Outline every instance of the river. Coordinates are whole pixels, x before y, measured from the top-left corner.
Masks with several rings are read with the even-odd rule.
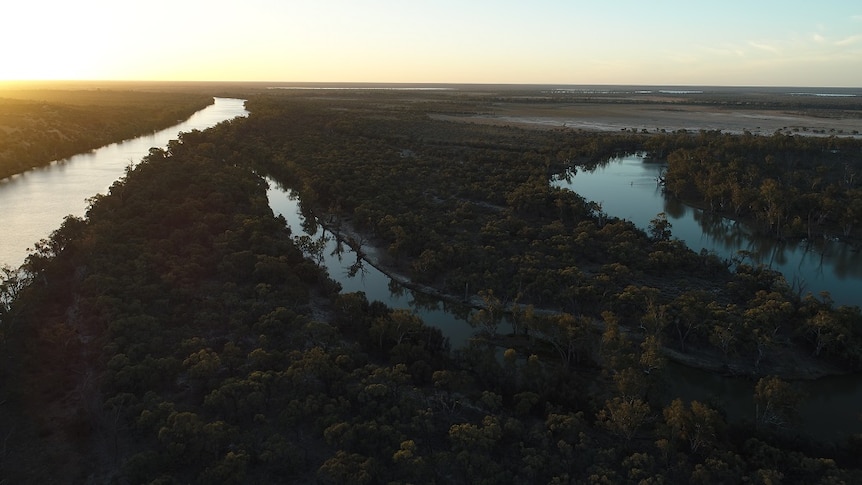
[[[249,114],[244,107],[244,99],[215,98],[213,104],[195,113],[185,121],[169,128],[136,138],[112,144],[1,180],[0,187],[0,265],[20,266],[35,242],[48,237],[62,222],[67,215],[83,216],[88,206],[87,199],[101,193],[106,193],[111,184],[124,175],[127,167],[140,161],[152,147],[164,147],[181,132],[206,129],[224,121]]]
[[[145,156],[151,147],[163,147],[180,132],[207,128],[223,121],[247,115],[242,99],[215,98],[215,104],[197,113],[185,122],[153,134],[111,145],[0,181],[0,228],[0,264],[20,265],[33,243],[48,236],[68,214],[82,216],[86,210],[88,198],[106,191],[115,180],[123,176],[127,167]],[[454,311],[449,305],[420,296],[393,283],[389,277],[367,264],[352,277],[349,270],[357,256],[347,248],[339,255],[334,241],[328,241],[321,262],[346,292],[363,291],[370,301],[379,300],[393,308],[407,308],[417,313],[428,324],[440,329],[454,348],[462,347],[474,334],[462,307]],[[586,197],[601,201],[606,212],[630,219],[642,226],[658,212],[667,212],[676,237],[685,237],[686,227],[701,228],[692,209],[670,205],[661,197],[654,180],[658,167],[643,164],[637,157],[620,164],[625,174],[606,172],[611,185],[601,190],[598,178],[588,179],[586,173],[579,173],[571,180],[586,186],[575,188]],[[855,375],[799,384],[810,395],[802,409],[804,431],[819,438],[832,439],[862,430],[862,424],[857,415],[862,406],[862,390]],[[681,397],[713,402],[725,408],[731,421],[743,421],[753,417],[752,382],[741,379],[731,379],[672,364],[665,374],[669,386]],[[299,202],[293,193],[270,181],[269,200],[274,213],[283,215],[295,235],[302,235],[304,219],[299,211]],[[620,194],[636,188],[652,194],[654,206],[636,202],[614,205],[624,199]],[[696,229],[689,245],[698,249],[698,242],[717,238],[710,236],[699,236]],[[310,237],[319,238],[324,235],[319,225]],[[770,259],[784,259],[785,251],[779,257],[766,251]],[[610,164],[594,173],[601,174],[614,166]],[[683,213],[689,214],[694,222],[684,222]],[[859,274],[857,267],[845,270],[850,274]],[[508,331],[504,323],[499,329],[502,334]],[[596,189],[598,195],[590,195],[589,189]]]
[[[642,156],[632,155],[613,159],[591,171],[580,169],[551,181],[554,185],[572,190],[589,200],[599,203],[607,214],[629,220],[644,230],[658,213],[664,212],[671,223],[673,236],[683,241],[694,251],[706,249],[725,259],[745,254],[747,262],[762,263],[783,273],[788,283],[795,288],[802,288],[802,294],[810,292],[818,296],[821,291],[828,291],[837,305],[860,305],[862,296],[862,253],[846,243],[822,239],[808,243],[779,241],[770,237],[758,235],[746,224],[723,218],[686,205],[675,199],[665,196],[656,181],[664,165],[659,163],[645,163]]]
[[[452,313],[442,303],[432,301],[430,305],[418,299],[413,291],[405,289],[369,264],[364,264],[364,270],[351,277],[348,270],[356,260],[356,254],[347,247],[340,253],[336,251],[336,242],[329,234],[320,264],[326,268],[332,278],[339,282],[345,292],[362,291],[370,301],[378,300],[393,308],[409,309],[423,318],[426,324],[439,328],[450,341],[452,348],[462,347],[475,333],[462,312]],[[801,418],[799,430],[810,436],[823,440],[839,440],[851,433],[862,433],[862,422],[859,418],[859,411],[862,407],[862,387],[858,386],[858,376],[838,376],[796,383],[795,387],[807,396],[799,410]],[[664,388],[667,396],[705,402],[724,410],[729,420],[736,423],[754,422],[753,380],[728,377],[670,363],[664,374]],[[328,236],[320,225],[312,225],[310,232],[299,207],[299,201],[295,193],[269,180],[268,198],[274,213],[284,217],[294,236],[310,235],[314,239]],[[512,329],[505,321],[498,329],[503,335]]]
[[[319,225],[314,225],[312,231],[306,231],[305,217],[300,213],[299,200],[294,192],[281,186],[273,180],[269,180],[268,200],[274,213],[284,217],[294,236],[310,235],[314,240],[326,239],[320,264],[327,269],[330,276],[341,284],[343,292],[364,292],[369,302],[380,301],[394,309],[408,309],[420,316],[427,325],[438,328],[449,341],[452,348],[462,347],[473,337],[475,332],[468,322],[466,315],[469,309],[461,308],[455,311],[447,304],[421,295],[396,283],[387,275],[383,273],[366,261],[362,264],[362,269],[354,274],[350,274],[350,268],[357,260],[355,252],[345,245],[343,252],[337,251],[338,242]],[[500,331],[506,332],[506,324],[501,324]]]
[[[829,240],[815,241],[811,244],[777,241],[772,238],[760,236],[745,224],[713,215],[664,195],[656,181],[664,165],[657,163],[645,163],[643,156],[632,155],[613,159],[589,172],[581,168],[552,180],[552,185],[570,189],[587,199],[599,203],[607,214],[629,220],[644,230],[658,213],[664,212],[671,223],[673,236],[683,241],[695,252],[705,248],[723,258],[738,256],[742,250],[748,262],[764,264],[783,273],[789,284],[816,295],[827,290],[837,305],[859,305],[862,292],[862,254],[846,244]],[[807,396],[800,409],[804,431],[820,439],[832,440],[851,433],[862,433],[862,390],[858,375],[821,378],[815,381],[796,383],[796,387]],[[683,397],[721,404],[730,420],[754,420],[753,382],[740,378],[729,378],[673,364],[668,386]]]

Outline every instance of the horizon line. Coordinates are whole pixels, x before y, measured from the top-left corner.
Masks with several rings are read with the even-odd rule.
[[[795,85],[791,84],[781,85],[753,84],[687,84],[661,83],[655,84],[633,83],[570,83],[548,82],[426,82],[372,81],[281,81],[263,80],[259,81],[241,80],[147,80],[125,79],[10,79],[0,81],[0,85],[7,84],[48,84],[127,83],[150,84],[252,84],[261,85],[272,84],[290,87],[299,87],[311,85],[318,86],[443,86],[510,87],[547,87],[564,86],[593,87],[597,86],[606,87],[683,87],[725,89],[736,88],[769,88],[792,89],[809,89],[822,88],[848,90],[861,90],[862,86],[826,85]]]

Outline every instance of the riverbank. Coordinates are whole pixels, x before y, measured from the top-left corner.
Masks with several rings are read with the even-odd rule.
[[[23,263],[34,243],[49,236],[62,222],[67,215],[84,216],[87,208],[88,200],[98,194],[105,194],[116,180],[124,176],[127,169],[149,153],[150,149],[156,147],[166,147],[170,140],[177,139],[178,133],[205,129],[224,121],[249,114],[244,107],[244,99],[218,98],[207,97],[208,107],[194,112],[187,119],[162,130],[118,143],[112,143],[92,151],[86,151],[40,169],[28,171],[23,174],[0,181],[0,207],[4,208],[0,216],[0,264],[16,267]]]
[[[750,359],[745,359],[732,355],[725,355],[713,349],[703,348],[693,348],[686,353],[666,346],[662,348],[663,355],[670,360],[686,366],[725,376],[749,378],[755,379],[766,376],[778,376],[787,380],[812,380],[830,376],[845,375],[849,372],[835,365],[813,357],[805,349],[781,347],[771,348],[769,357],[764,359],[757,365]],[[483,308],[484,302],[475,294],[468,300],[433,287],[416,283],[394,264],[387,261],[388,257],[383,248],[366,242],[371,240],[370,236],[355,229],[348,218],[341,218],[337,224],[318,221],[324,228],[357,253],[362,260],[404,287],[452,304],[467,305],[475,309]],[[639,330],[632,328],[625,328],[623,333],[634,339],[639,339]],[[536,308],[535,314],[548,315],[558,313],[550,309]],[[498,344],[507,346],[512,342],[501,335]],[[595,321],[596,332],[604,331],[603,322]]]
[[[711,209],[705,200],[686,197],[679,197],[668,194],[662,179],[658,181],[666,198],[676,201],[690,208],[699,210],[706,214],[718,217],[722,219],[742,224],[750,228],[756,235],[768,238],[778,242],[811,245],[820,240],[843,243],[851,247],[853,251],[859,251],[862,247],[862,233],[858,228],[848,234],[844,234],[844,230],[835,223],[829,226],[819,224],[815,227],[807,228],[807,232],[802,232],[797,228],[793,234],[778,235],[774,233],[753,217],[744,217],[730,212]],[[785,228],[785,233],[794,230]],[[650,161],[650,163],[663,163]]]
[[[86,153],[97,148],[142,136],[170,127],[213,104],[213,96],[201,93],[180,93],[92,90],[61,90],[43,89],[0,89],[0,134],[4,140],[0,149],[0,180],[79,154]]]

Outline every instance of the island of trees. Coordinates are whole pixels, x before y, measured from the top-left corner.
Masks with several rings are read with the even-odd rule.
[[[157,148],[104,195],[94,197],[85,218],[69,218],[17,269],[4,268],[0,311],[1,403],[0,472],[8,482],[233,483],[853,483],[861,481],[859,436],[824,444],[795,431],[795,410],[801,399],[789,379],[860,370],[860,308],[834,305],[826,295],[802,294],[769,268],[692,252],[673,237],[667,220],[658,215],[646,232],[604,213],[599,205],[548,184],[549,177],[574,167],[594,165],[615,154],[641,151],[669,159],[666,190],[717,209],[757,219],[778,236],[829,231],[847,222],[818,197],[836,204],[851,201],[861,142],[852,139],[734,136],[711,133],[589,133],[451,121],[487,107],[488,97],[371,91],[359,92],[254,94],[246,104],[252,115],[200,132],[185,133],[164,149]],[[359,250],[374,245],[382,255],[374,264],[428,294],[471,305],[476,337],[464,347],[451,348],[441,329],[429,327],[408,310],[389,308],[358,293],[343,293],[267,205],[265,176],[299,192],[305,212]],[[751,423],[729,423],[719,405],[669,396],[660,385],[669,358],[723,372],[748,375],[756,383]],[[820,182],[808,181],[811,206],[799,206],[804,178],[796,169],[820,173]],[[734,190],[758,190],[736,209]],[[512,333],[499,331],[504,316],[512,323]]]

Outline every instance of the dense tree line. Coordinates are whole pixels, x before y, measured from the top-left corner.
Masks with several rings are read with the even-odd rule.
[[[790,336],[788,325],[801,311],[823,330],[822,354],[831,352],[830,319],[845,318],[857,325],[858,314],[817,299],[795,300],[775,273],[743,265],[734,275],[716,259],[692,254],[670,239],[667,224],[659,216],[647,234],[601,213],[600,208],[570,193],[548,189],[547,175],[577,159],[588,161],[612,152],[615,139],[427,121],[425,110],[455,110],[445,98],[416,109],[380,95],[368,101],[309,102],[291,97],[262,98],[249,103],[252,116],[183,136],[164,150],[156,149],[103,196],[95,197],[84,219],[68,218],[17,271],[5,271],[2,325],[6,331],[3,368],[0,474],[10,482],[227,483],[777,483],[850,483],[860,481],[857,442],[820,444],[797,438],[792,428],[798,397],[786,381],[770,376],[757,381],[754,426],[733,426],[712,404],[666,397],[659,386],[668,338],[685,348],[712,340],[701,334],[700,322],[729,327],[728,353],[768,356],[768,344],[757,335]],[[295,245],[296,239],[268,207],[262,171],[298,187],[306,207],[326,220],[350,222],[389,248],[393,266],[407,269],[414,278],[481,299],[481,308],[470,317],[483,337],[452,351],[443,336],[406,310],[393,310],[358,293],[345,294]],[[496,327],[507,308],[519,338],[500,348]],[[746,325],[752,327],[751,349],[732,347]],[[443,251],[443,260],[425,251]]]
[[[766,137],[747,134],[737,136],[712,132],[702,132],[695,136],[682,134],[651,137],[646,146],[659,156],[666,156],[668,164],[664,180],[666,190],[674,196],[703,205],[708,210],[732,217],[753,221],[767,233],[778,237],[815,239],[822,236],[851,238],[858,241],[862,230],[862,189],[859,182],[862,171],[862,141],[852,138],[775,135]]]
[[[678,151],[708,143],[710,135],[671,134],[665,137],[530,130],[437,120],[426,113],[456,111],[450,103],[431,103],[413,109],[341,99],[315,100],[270,97],[253,100],[249,106],[259,114],[244,127],[243,144],[267,155],[260,158],[261,169],[300,191],[303,203],[324,219],[353,226],[377,245],[388,249],[390,266],[417,281],[473,302],[480,291],[489,290],[506,306],[517,304],[581,315],[597,321],[603,311],[615,311],[627,328],[653,327],[663,344],[683,351],[712,352],[726,366],[737,371],[760,373],[782,360],[785,348],[837,360],[854,369],[859,367],[859,309],[833,308],[830,298],[800,295],[776,272],[741,261],[723,261],[710,254],[695,254],[674,238],[668,222],[659,214],[646,234],[629,222],[606,216],[599,205],[548,184],[549,177],[573,165],[589,167],[615,153],[642,150],[659,151],[664,144]],[[830,315],[827,344],[813,316],[822,310]],[[727,145],[753,143],[749,137],[721,136]]]
[[[0,179],[73,155],[171,126],[212,103],[212,97],[196,93],[177,93],[97,90],[81,91],[47,90],[0,90]]]

